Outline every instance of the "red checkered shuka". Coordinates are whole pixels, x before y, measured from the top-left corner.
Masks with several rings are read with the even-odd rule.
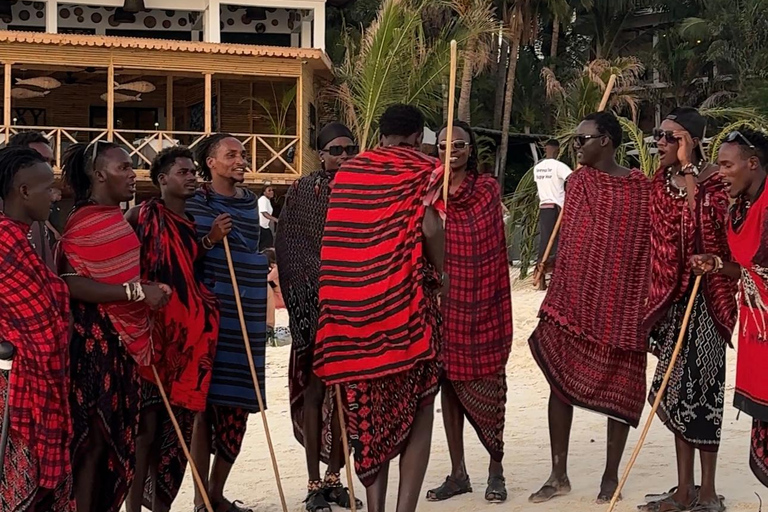
[[[32,248],[27,238],[28,226],[0,214],[0,339],[11,342],[16,349],[10,384],[11,428],[21,436],[37,459],[39,468],[38,483],[41,488],[54,489],[71,472],[69,448],[72,433],[68,400],[69,372],[69,297],[66,285],[47,266]]]
[[[510,354],[513,333],[511,291],[499,184],[491,175],[469,175],[449,198],[447,210],[445,270],[448,275],[448,291],[442,305],[444,336],[442,356],[447,379],[461,381],[470,381],[501,373]]]

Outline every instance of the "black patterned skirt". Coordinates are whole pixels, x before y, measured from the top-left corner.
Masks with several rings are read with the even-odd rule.
[[[502,371],[500,374],[470,381],[449,381],[457,396],[463,413],[477,433],[480,440],[494,461],[501,462],[504,455],[504,435],[507,388],[506,374]]]
[[[726,350],[729,342],[721,335],[709,310],[704,294],[700,292],[695,300],[686,336],[670,377],[668,385],[658,410],[659,417],[674,434],[702,451],[717,451],[720,443],[723,416],[726,368]],[[670,363],[690,295],[686,296],[671,306],[668,312],[651,333],[651,345],[658,358],[658,364],[648,397],[649,403],[653,403]]]
[[[99,428],[107,443],[107,459],[98,472],[99,481],[93,486],[97,496],[94,502],[94,509],[100,512],[119,512],[133,479],[135,467],[135,442],[138,431],[141,384],[137,366],[122,344],[111,322],[103,311],[96,305],[73,301],[74,330],[70,346],[71,364],[71,387],[70,400],[73,424],[72,465],[77,468],[88,449],[93,427]]]

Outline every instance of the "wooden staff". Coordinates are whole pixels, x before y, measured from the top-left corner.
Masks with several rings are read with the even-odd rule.
[[[537,266],[533,277],[534,287],[539,287],[541,279],[543,279],[545,275],[545,270],[546,262],[550,254],[559,231],[563,215],[564,208],[561,208],[558,218],[551,234],[546,248],[541,260]],[[610,77],[599,106],[598,111],[601,112],[606,108],[612,89],[614,88],[617,77],[614,73]],[[577,169],[581,166],[579,165]]]
[[[456,40],[452,40],[450,44],[450,68],[449,79],[448,102],[448,109],[447,116],[448,120],[447,127],[443,185],[443,198],[447,216],[447,206],[451,173],[451,161],[453,129],[455,102],[456,76],[457,72],[457,44]]]
[[[151,367],[163,402],[172,422],[173,426],[181,445],[184,454],[189,464],[195,482],[202,496],[207,512],[214,512],[208,496],[207,490],[204,485],[201,478],[195,463],[192,457],[172,408],[157,371],[156,367],[153,363]]]
[[[284,512],[288,512],[287,504],[285,498],[281,482],[278,466],[270,433],[264,405],[250,346],[249,338],[236,277],[230,247],[226,236],[223,241],[236,304],[238,311],[245,348],[251,375],[265,431],[266,438],[270,454],[281,504]]]
[[[699,290],[702,277],[700,275],[696,277],[693,288],[682,323],[677,341],[668,366],[658,391],[657,391],[651,411],[646,422],[630,459],[625,469],[621,479],[616,489],[608,508],[608,512],[612,512],[616,505],[624,485],[643,445],[659,406],[667,386],[687,333],[688,326],[697,295]]]
[[[340,429],[342,440],[342,444],[344,452],[346,474],[349,488],[350,500],[350,507],[352,512],[356,512],[357,509],[353,483],[353,478],[350,460],[350,451],[348,442],[346,425],[344,415],[344,411],[343,402],[341,396],[341,389],[339,384],[335,384],[336,402],[340,425]]]

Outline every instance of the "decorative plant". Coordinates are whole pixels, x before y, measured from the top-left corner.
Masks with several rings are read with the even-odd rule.
[[[285,90],[279,99],[273,82],[271,83],[272,101],[259,97],[247,97],[242,99],[240,103],[250,101],[256,104],[264,112],[255,116],[256,118],[266,120],[270,126],[271,131],[273,135],[278,136],[275,141],[273,146],[278,152],[284,148],[289,142],[282,137],[295,130],[295,126],[288,126],[288,120],[291,108],[294,104],[296,98],[297,90],[295,85]]]

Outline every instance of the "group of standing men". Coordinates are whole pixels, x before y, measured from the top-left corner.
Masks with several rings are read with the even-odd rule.
[[[0,151],[0,197],[6,201],[0,220],[0,339],[17,345],[17,369],[6,384],[13,413],[0,490],[3,508],[16,511],[117,512],[127,498],[128,511],[170,509],[188,462],[161,395],[166,395],[216,512],[248,510],[224,497],[224,486],[243,440],[248,414],[259,410],[250,363],[263,392],[268,259],[258,251],[264,227],[255,195],[242,186],[248,162],[241,142],[226,134],[213,134],[191,151],[181,147],[160,152],[149,173],[162,195],[122,214],[119,205],[135,195],[135,175],[128,153],[115,144],[100,141],[70,147],[63,160],[63,176],[76,200],[49,267],[30,241],[30,228],[47,219],[54,182],[50,156],[37,148],[13,146]],[[293,340],[289,374],[292,426],[306,452],[308,475],[306,510],[327,512],[333,503],[350,508],[351,498],[340,477],[343,435],[352,442],[356,472],[367,489],[368,510],[384,512],[390,460],[401,456],[397,511],[416,511],[430,454],[434,399],[439,389],[453,470],[444,483],[426,494],[434,502],[473,491],[464,462],[463,425],[469,420],[490,456],[486,501],[500,502],[508,499],[503,469],[506,366],[512,339],[511,297],[500,193],[494,178],[477,173],[477,143],[470,126],[455,121],[452,141],[438,131],[438,159],[420,152],[425,119],[415,107],[397,104],[381,115],[379,147],[361,154],[349,129],[334,122],[317,137],[322,168],[292,185],[280,216],[275,245]],[[615,162],[615,153],[622,141],[621,125],[611,113],[590,114],[579,126],[573,142],[581,167],[568,177],[557,266],[529,346],[552,388],[549,404],[552,475],[529,500],[539,503],[568,492],[567,455],[574,405],[608,415],[608,454],[598,500],[608,501],[618,485],[618,469],[630,426],[637,426],[645,402],[646,353],[650,349],[660,360],[649,398],[654,399],[671,356],[695,274],[706,274],[659,415],[676,436],[679,484],[670,492],[651,497],[644,511],[722,511],[724,501],[715,491],[714,471],[722,424],[726,347],[741,307],[736,406],[754,417],[750,466],[761,481],[768,485],[768,379],[758,365],[764,356],[768,292],[768,196],[763,193],[768,161],[768,137],[757,131],[732,132],[719,150],[719,167],[707,163],[699,149],[705,122],[693,109],[677,109],[655,133],[662,165],[652,180]],[[229,264],[234,266],[253,361],[248,361]],[[694,450],[702,451],[702,483],[693,484]],[[443,172],[450,172],[447,206],[441,195]],[[195,510],[204,510],[202,494],[197,490]],[[450,144],[449,170],[440,165]],[[325,478],[320,478],[320,461],[329,464]]]
[[[238,271],[238,281],[254,365],[263,385],[267,259],[258,252],[259,233],[255,194],[237,185],[243,182],[247,165],[244,147],[235,137],[217,133],[200,142],[194,154],[183,146],[164,150],[155,159],[149,174],[162,195],[122,214],[119,204],[132,200],[137,189],[130,155],[116,144],[99,140],[69,147],[62,161],[62,177],[76,199],[53,258],[44,260],[45,248],[30,244],[34,228],[47,219],[54,185],[50,147],[11,145],[0,152],[0,194],[5,202],[0,221],[3,291],[0,340],[16,345],[15,368],[7,385],[12,415],[1,486],[3,510],[36,511],[118,512],[126,500],[127,510],[139,512],[143,503],[155,510],[169,510],[188,464],[160,394],[165,393],[216,512],[248,510],[224,497],[224,485],[241,447],[249,412],[259,411],[222,241],[228,236],[231,258]],[[196,509],[204,510],[202,494],[195,497]],[[207,181],[198,189],[197,172]]]
[[[659,361],[647,400],[654,403],[668,368],[672,365],[670,381],[660,400],[659,417],[675,436],[678,482],[669,492],[650,493],[639,510],[655,512],[685,511],[718,512],[725,509],[725,498],[715,490],[715,470],[723,423],[726,353],[738,316],[740,324],[735,406],[754,417],[750,465],[761,483],[768,484],[766,458],[768,383],[758,365],[765,354],[765,323],[768,318],[765,260],[768,222],[764,190],[768,157],[768,137],[762,132],[747,130],[730,132],[719,149],[717,164],[707,162],[701,145],[707,121],[693,108],[676,108],[654,132],[661,166],[650,181],[639,171],[618,166],[614,156],[622,141],[622,128],[612,113],[591,114],[579,126],[573,140],[580,168],[567,177],[560,245],[551,285],[539,313],[540,321],[530,339],[531,351],[550,384],[549,414],[552,466],[550,478],[529,500],[537,504],[571,491],[566,465],[574,405],[608,415],[607,458],[597,502],[609,502],[618,486],[618,470],[630,427],[637,427],[646,399],[646,355],[650,350]],[[672,359],[689,303],[690,316],[677,359]],[[693,481],[696,450],[701,454],[701,484]],[[701,286],[694,297],[694,275],[703,275]]]

